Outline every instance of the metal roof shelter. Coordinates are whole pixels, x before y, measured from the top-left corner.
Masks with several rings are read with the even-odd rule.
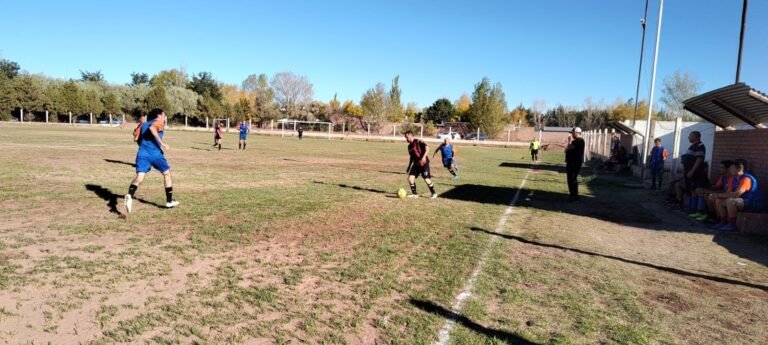
[[[546,126],[541,129],[545,132],[556,132],[569,133],[574,128],[572,127],[556,127]]]
[[[644,137],[644,135],[638,131],[620,122],[616,121],[613,121],[606,124],[607,127],[612,128],[624,134],[629,135],[637,135],[641,137]]]
[[[733,130],[737,125],[748,124],[755,128],[765,128],[768,123],[768,95],[750,87],[744,83],[736,83],[703,94],[684,101],[684,108],[705,120],[727,130]]]

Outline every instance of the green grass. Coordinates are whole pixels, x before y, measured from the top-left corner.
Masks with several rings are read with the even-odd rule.
[[[527,153],[523,150],[458,146],[461,179],[455,182],[437,161],[432,167],[438,192],[446,198],[397,200],[397,188],[407,188],[405,144],[251,136],[247,152],[234,150],[236,136],[227,134],[223,152],[209,151],[210,133],[168,131],[167,138],[176,196],[182,206],[168,211],[151,205],[164,203],[162,178],[153,171],[137,192],[136,212],[123,219],[111,209],[111,200],[122,213],[122,197],[135,173],[130,165],[136,152],[128,129],[0,125],[0,143],[13,149],[0,152],[0,208],[0,299],[15,302],[0,307],[0,330],[10,323],[30,325],[24,331],[0,334],[3,342],[52,341],[72,332],[70,320],[83,317],[97,328],[75,329],[77,340],[101,344],[118,342],[187,343],[235,343],[261,341],[282,344],[301,342],[328,344],[360,343],[421,344],[432,342],[446,318],[414,306],[413,300],[426,301],[448,309],[485,252],[489,256],[462,314],[479,327],[458,326],[451,337],[455,344],[502,344],[490,334],[507,334],[538,343],[567,344],[579,343],[654,344],[670,338],[684,339],[672,326],[687,325],[687,318],[670,318],[646,300],[647,289],[662,285],[646,281],[653,273],[604,259],[526,245],[471,229],[493,230],[526,172]],[[520,205],[504,230],[532,240],[575,246],[582,245],[566,225],[575,219],[566,209]],[[639,195],[626,193],[608,195],[621,182],[585,177],[585,194],[603,200],[603,209],[592,217],[610,219],[620,212],[612,204],[633,202]],[[562,175],[555,173],[531,173],[523,196],[558,204],[565,190]],[[640,209],[629,220],[658,224],[654,215]],[[761,331],[752,329],[749,334],[728,333],[732,339],[759,339]],[[546,163],[560,164],[562,153],[544,153]],[[751,278],[765,277],[765,270],[749,266]],[[675,293],[687,302],[684,279]],[[749,312],[760,313],[766,305],[758,303]],[[427,193],[423,181],[418,182],[419,192]],[[512,161],[521,167],[501,166]],[[49,292],[36,296],[39,287]],[[610,223],[593,225],[609,229]],[[726,261],[730,254],[718,253]]]

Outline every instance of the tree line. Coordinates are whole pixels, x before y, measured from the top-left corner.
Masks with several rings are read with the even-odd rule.
[[[315,100],[313,85],[307,77],[284,71],[270,76],[263,74],[250,74],[239,86],[218,82],[210,72],[199,72],[191,75],[183,68],[163,70],[151,76],[140,72],[131,73],[131,82],[123,85],[107,83],[101,71],[80,71],[81,77],[77,80],[66,80],[22,72],[18,63],[3,59],[0,63],[0,120],[16,119],[23,108],[26,120],[34,120],[47,111],[53,121],[67,122],[69,113],[75,118],[92,114],[97,119],[122,115],[138,118],[154,107],[165,109],[171,122],[183,122],[186,116],[191,125],[201,125],[208,118],[229,118],[233,120],[252,120],[258,125],[282,118],[310,121],[328,121],[351,130],[377,130],[388,123],[405,123],[404,129],[411,123],[419,123],[432,129],[437,125],[449,122],[466,122],[472,130],[479,129],[490,137],[496,136],[508,126],[580,126],[586,129],[601,128],[606,122],[632,119],[635,112],[633,100],[618,100],[609,104],[588,99],[579,107],[557,105],[549,108],[545,101],[535,101],[531,107],[520,105],[509,110],[501,84],[484,77],[475,85],[471,95],[465,94],[453,101],[442,97],[423,109],[413,102],[403,105],[398,75],[394,77],[389,85],[379,83],[364,92],[359,101],[349,100],[342,102],[335,97],[327,102]],[[687,73],[675,72],[674,76],[665,79],[662,100],[667,111],[655,111],[654,117],[660,119],[689,115],[680,106],[681,100],[697,93],[699,84],[695,78]],[[641,120],[647,112],[647,104],[643,100],[637,104]]]

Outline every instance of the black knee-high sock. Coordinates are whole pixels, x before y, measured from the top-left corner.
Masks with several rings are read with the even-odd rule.
[[[222,145],[220,144],[218,144],[218,150],[220,151],[222,149]]]
[[[247,143],[245,142],[243,142],[243,150],[247,149],[246,148]]]
[[[457,176],[455,171],[454,169],[450,169],[449,171],[453,176]]]
[[[166,198],[169,203],[172,201],[173,201],[173,187],[166,187],[165,190]]]
[[[242,149],[242,145],[244,144],[240,143],[238,145],[238,149]]]
[[[658,179],[659,183],[658,186],[660,190],[662,187],[662,181],[663,175],[659,175]]]
[[[428,187],[430,191],[432,194],[436,194],[434,187],[434,183],[430,183],[429,185],[428,183]]]
[[[652,188],[656,188],[656,183],[657,177],[654,173],[652,176]]]
[[[417,184],[414,183],[410,184],[410,187],[412,194],[416,195],[417,194],[416,185]]]
[[[135,193],[138,187],[137,185],[131,184],[129,187],[129,189],[128,194],[132,197],[136,196],[135,195]]]

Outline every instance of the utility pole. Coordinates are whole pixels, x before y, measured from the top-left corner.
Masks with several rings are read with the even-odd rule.
[[[741,22],[741,27],[739,45],[737,67],[736,74],[735,83],[740,83],[740,76],[742,60],[742,54],[743,50],[744,38],[746,26],[747,13],[748,5],[748,0],[743,0],[743,6]]]
[[[644,54],[644,46],[646,34],[646,27],[648,11],[649,0],[646,0],[645,5],[645,9],[643,18],[641,21],[642,30],[642,34],[639,64],[637,83],[636,89],[635,104],[633,116],[632,126],[634,130],[637,117],[638,106],[639,102],[639,95],[641,80],[643,62]]]
[[[649,104],[646,123],[645,135],[643,141],[641,179],[644,179],[647,162],[647,158],[649,149],[650,131],[653,107],[653,100],[655,88],[656,73],[658,58],[663,9],[664,0],[660,0],[656,35],[656,39],[654,53],[654,58],[652,70],[652,75],[649,100]]]

